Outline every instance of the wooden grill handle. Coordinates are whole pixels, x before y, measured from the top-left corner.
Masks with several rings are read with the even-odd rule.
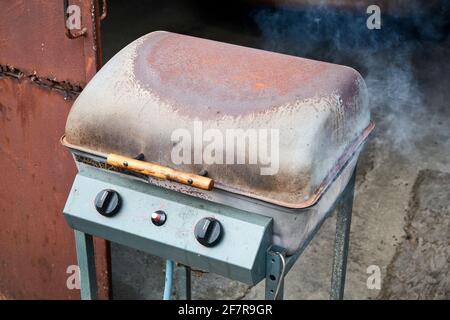
[[[210,178],[198,175],[175,170],[168,167],[152,163],[118,155],[116,154],[108,154],[106,162],[110,165],[121,168],[140,173],[145,175],[167,180],[173,181],[205,190],[212,190],[215,181]]]

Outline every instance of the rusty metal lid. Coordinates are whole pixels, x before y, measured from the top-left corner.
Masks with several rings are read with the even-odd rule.
[[[130,156],[144,153],[146,160],[193,173],[206,172],[214,179],[215,187],[288,207],[301,208],[314,204],[342,166],[352,157],[372,129],[365,85],[360,75],[353,68],[166,32],[154,32],[138,39],[123,49],[106,64],[89,83],[74,104],[67,120],[65,141],[77,148],[103,154],[112,153]]]

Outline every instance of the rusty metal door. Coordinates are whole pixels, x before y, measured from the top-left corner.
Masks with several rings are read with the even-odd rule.
[[[97,71],[101,62],[99,34],[101,8],[96,0],[45,1],[29,0],[0,0],[0,299],[79,299],[79,290],[67,288],[67,280],[71,275],[69,267],[77,264],[72,230],[67,225],[62,215],[63,207],[76,171],[72,158],[58,140],[63,134],[67,115],[75,97]],[[109,247],[104,240],[96,240],[96,259],[99,284],[99,296],[104,298],[110,296]],[[79,7],[80,29],[66,30],[66,5]],[[77,14],[77,7],[71,7],[72,13]]]

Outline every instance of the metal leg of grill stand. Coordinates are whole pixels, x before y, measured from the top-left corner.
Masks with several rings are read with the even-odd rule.
[[[265,294],[265,300],[283,300],[284,294],[284,278],[286,270],[286,250],[282,248],[275,246],[271,246],[268,250],[266,258],[266,271]]]
[[[94,248],[93,239],[91,235],[75,230],[75,235],[77,258],[80,272],[81,300],[92,300],[97,299],[97,291],[96,272],[95,267]]]
[[[331,282],[330,300],[339,300],[343,299],[344,293],[345,282],[347,262],[349,242],[352,211],[356,170],[355,169],[349,182],[346,187],[340,200],[336,207],[337,212],[336,221],[336,229],[333,264]]]
[[[177,263],[176,268],[176,275],[177,279],[176,288],[176,294],[177,300],[191,300],[191,267],[180,264]]]

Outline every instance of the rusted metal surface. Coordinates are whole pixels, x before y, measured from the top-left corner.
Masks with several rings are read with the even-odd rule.
[[[50,90],[54,90],[63,94],[66,100],[70,100],[77,96],[82,90],[82,86],[72,84],[66,81],[57,81],[56,78],[52,79],[48,78],[42,78],[38,76],[35,72],[31,74],[27,74],[19,69],[8,66],[4,66],[0,65],[0,77],[11,77],[15,79],[20,80],[25,77],[29,80],[31,84],[34,84]]]
[[[0,230],[0,295],[8,299],[79,299],[79,290],[68,290],[66,282],[70,274],[66,273],[68,266],[77,264],[72,230],[67,225],[61,213],[76,170],[69,152],[60,147],[59,139],[64,130],[65,121],[72,103],[67,95],[77,95],[97,70],[100,64],[96,33],[98,29],[95,12],[98,12],[97,3],[86,0],[70,2],[80,6],[83,24],[87,29],[86,37],[70,40],[65,35],[63,13],[64,1],[0,1],[0,161],[0,215],[2,223]],[[102,240],[96,242],[100,297],[109,297],[109,257],[107,244]]]
[[[13,67],[0,65],[0,77],[11,77],[19,80],[23,78],[24,74],[23,72]]]
[[[57,78],[57,80],[64,80],[76,84],[84,85],[96,72],[99,66],[98,47],[94,41],[96,36],[95,13],[99,9],[94,6],[97,1],[81,0],[74,0],[70,3],[81,7],[81,22],[87,29],[86,39],[68,39],[65,34],[64,7],[63,1],[51,1],[1,0],[0,23],[0,64],[13,66],[29,73],[36,71],[40,77]]]
[[[347,67],[164,32],[155,32],[138,39],[110,60],[89,84],[74,104],[66,125],[66,143],[101,153],[116,153],[131,157],[143,153],[148,161],[194,173],[206,170],[215,181],[217,188],[293,208],[302,208],[314,204],[342,166],[350,158],[372,129],[364,81],[356,71]],[[272,175],[261,175],[262,163],[251,164],[246,153],[245,165],[208,163],[195,161],[195,154],[202,154],[205,145],[193,145],[192,157],[194,164],[174,164],[171,158],[173,148],[172,133],[178,129],[186,129],[195,140],[194,121],[201,121],[203,132],[209,129],[218,129],[225,138],[228,129],[279,130],[279,170]]]
[[[154,33],[137,48],[134,64],[135,79],[142,88],[155,93],[177,113],[201,119],[220,118],[227,116],[243,116],[254,113],[274,111],[284,105],[316,96],[321,97],[338,93],[345,104],[356,95],[359,87],[354,70],[336,65],[285,55],[212,41],[168,33]]]
[[[84,36],[86,36],[87,32],[87,28],[85,27],[80,26],[80,29],[78,30],[73,31],[69,28],[65,22],[70,16],[68,12],[69,4],[69,0],[64,0],[64,8],[63,6],[64,20],[65,32],[66,36],[70,39],[75,39]]]
[[[107,10],[108,6],[107,8],[107,0],[102,0],[102,13],[100,17],[100,21],[104,20],[107,16],[108,11]]]

